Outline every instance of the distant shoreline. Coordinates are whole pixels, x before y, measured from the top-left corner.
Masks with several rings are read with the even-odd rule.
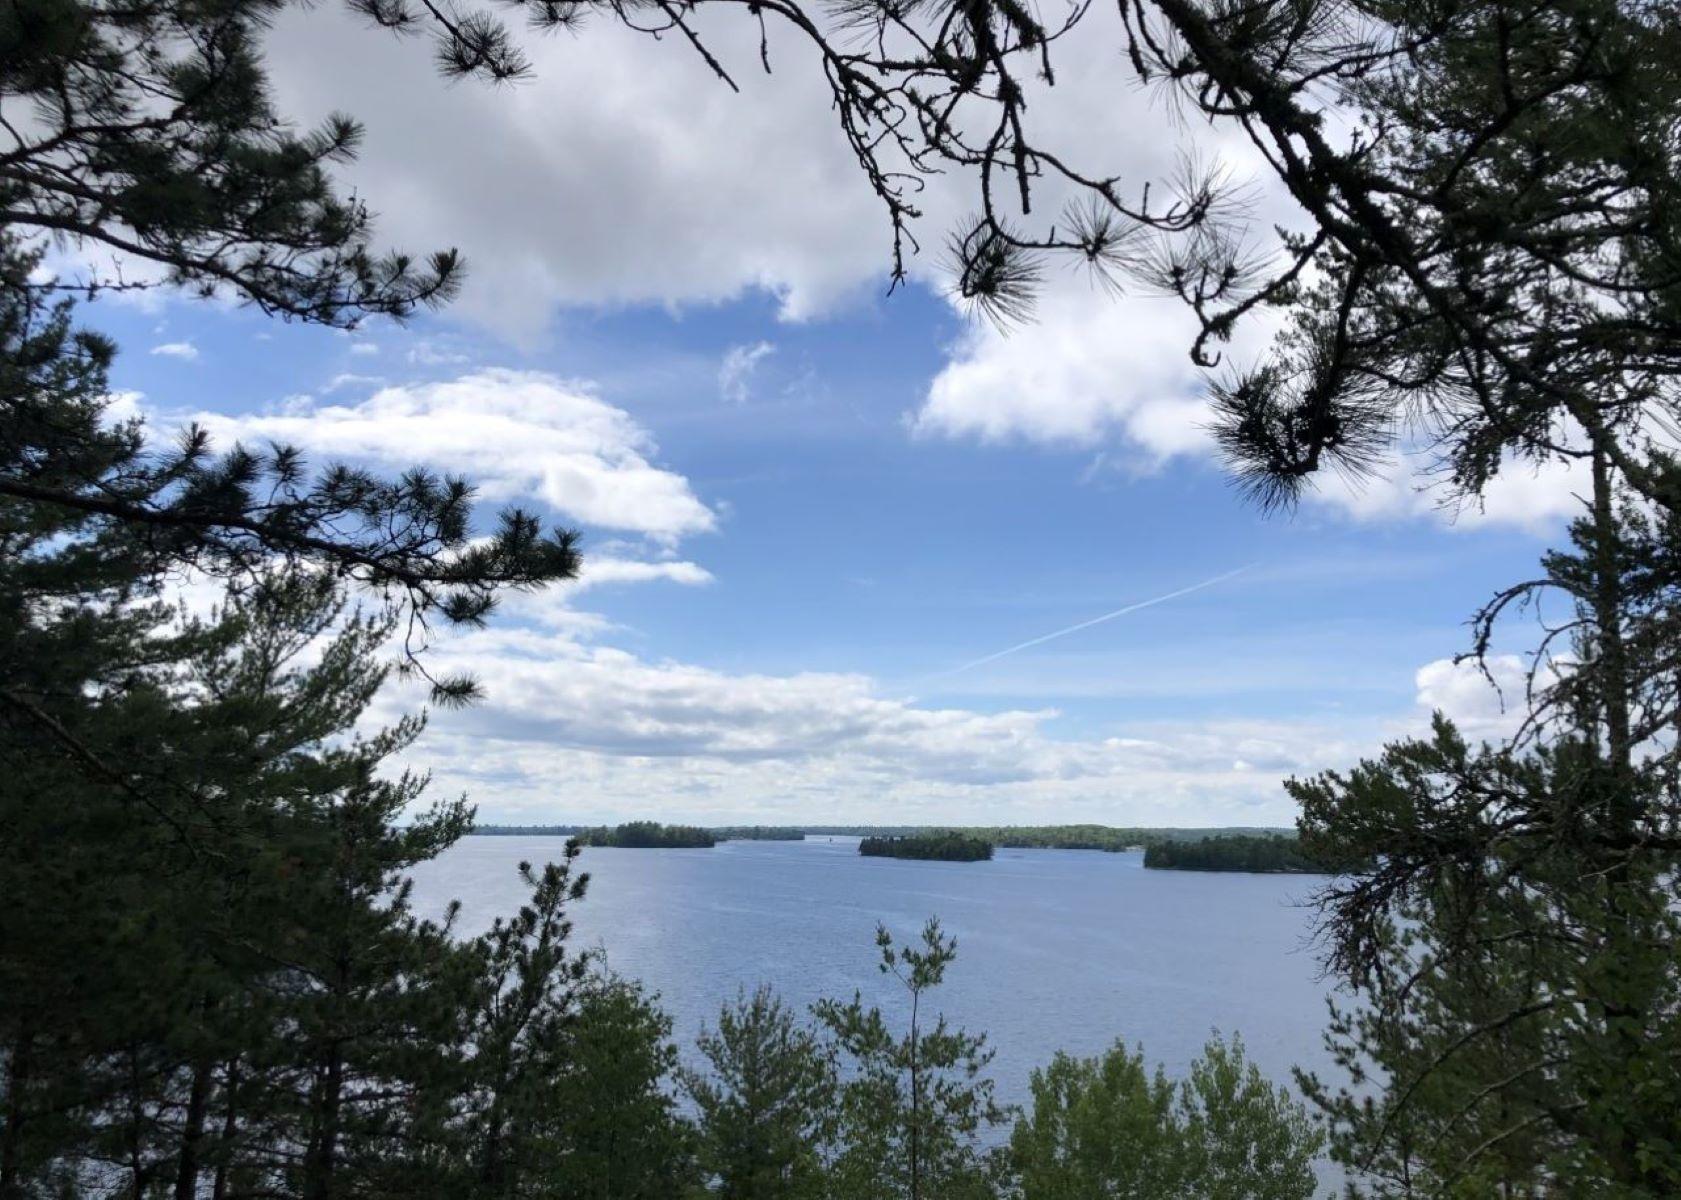
[[[948,857],[947,853],[912,851],[914,845],[939,840],[987,844],[987,853],[959,856],[971,862],[991,858],[991,849],[1077,849],[1112,853],[1144,851],[1144,867],[1155,870],[1258,874],[1324,874],[1325,868],[1301,853],[1293,830],[1268,827],[1128,827],[1085,824],[1032,826],[836,825],[769,826],[665,826],[642,820],[611,828],[598,825],[480,825],[468,836],[578,837],[588,845],[628,848],[709,848],[724,840],[799,841],[811,837],[854,836],[876,845],[866,855],[933,860]]]
[[[1212,838],[1241,837],[1294,837],[1294,830],[1284,827],[1140,827],[1081,824],[1071,825],[974,826],[962,825],[736,825],[700,826],[719,840],[797,840],[809,836],[900,837],[951,834],[982,838],[1004,848],[1050,848],[1110,850],[1137,850],[1154,841],[1199,841]],[[473,827],[470,836],[573,836],[604,827],[599,823],[520,825],[489,823]]]

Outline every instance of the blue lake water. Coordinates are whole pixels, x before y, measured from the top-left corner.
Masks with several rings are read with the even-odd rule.
[[[1311,912],[1301,905],[1319,880],[1309,876],[1145,871],[1139,853],[1001,849],[990,863],[947,863],[861,858],[854,838],[818,838],[800,842],[729,842],[704,850],[586,848],[579,861],[592,877],[587,898],[574,910],[579,943],[604,946],[609,965],[657,990],[684,1049],[739,988],[769,982],[796,1006],[859,989],[894,1014],[899,998],[877,969],[873,934],[879,920],[901,940],[913,937],[931,914],[958,940],[958,956],[935,1003],[952,1021],[990,1036],[1000,1099],[1016,1104],[1026,1099],[1029,1073],[1058,1050],[1095,1055],[1120,1037],[1179,1075],[1214,1029],[1242,1035],[1253,1059],[1274,1079],[1286,1083],[1293,1064],[1329,1071],[1320,1041],[1327,992],[1310,945]],[[452,898],[462,901],[461,929],[473,931],[523,902],[516,864],[556,859],[563,843],[558,838],[470,837],[415,872],[415,907],[433,916]]]

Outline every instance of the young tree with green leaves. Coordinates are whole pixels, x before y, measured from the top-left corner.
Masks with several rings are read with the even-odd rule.
[[[638,983],[597,972],[580,992],[576,1016],[567,1026],[561,1071],[548,1082],[545,1152],[550,1165],[528,1195],[577,1197],[581,1200],[672,1200],[694,1194],[699,1186],[692,1126],[679,1113],[671,1084],[678,1056],[670,1040],[671,1022]]]
[[[830,1167],[830,1193],[840,1200],[982,1200],[993,1196],[1002,1181],[1002,1157],[982,1139],[1008,1119],[1008,1111],[996,1102],[994,1084],[984,1073],[992,1057],[984,1036],[952,1027],[942,1013],[930,1022],[923,1010],[955,957],[957,945],[931,917],[914,946],[897,946],[885,926],[878,926],[879,970],[899,984],[909,1005],[905,1023],[898,1033],[879,1007],[865,1005],[860,993],[847,1002],[821,1000],[812,1009],[841,1062],[837,1137],[839,1148]]]
[[[815,1200],[824,1195],[825,1156],[832,1147],[837,1082],[834,1065],[816,1036],[802,1025],[767,984],[721,1008],[716,1029],[702,1032],[697,1046],[709,1069],[682,1068],[678,1074],[696,1112],[700,1167],[718,1195],[728,1200]]]
[[[1085,1200],[1098,1196],[1121,1200],[1149,1200],[1169,1196],[1194,1196],[1207,1200],[1310,1200],[1316,1187],[1313,1165],[1324,1139],[1300,1103],[1267,1081],[1244,1054],[1241,1041],[1227,1043],[1215,1037],[1176,1086],[1161,1068],[1148,1072],[1141,1054],[1117,1044],[1097,1059],[1081,1059],[1058,1053],[1048,1066],[1032,1074],[1032,1109],[1018,1121],[1010,1142],[1011,1166],[1020,1200]]]
[[[461,1110],[462,1163],[474,1195],[490,1198],[519,1197],[544,1188],[544,1179],[561,1167],[552,1131],[567,1115],[556,1111],[554,1081],[571,1066],[568,1054],[583,992],[591,982],[593,955],[572,951],[567,942],[572,928],[568,908],[585,896],[589,876],[575,872],[580,844],[569,840],[561,862],[546,864],[539,872],[523,861],[518,869],[531,891],[531,899],[509,918],[500,918],[470,945],[471,992],[464,1016],[464,1087],[455,1102]]]

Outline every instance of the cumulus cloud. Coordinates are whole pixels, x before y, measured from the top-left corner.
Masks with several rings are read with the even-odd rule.
[[[569,586],[574,592],[605,584],[645,582],[660,580],[691,586],[699,586],[714,583],[714,576],[704,568],[690,561],[648,561],[592,556],[586,559],[581,573]]]
[[[321,389],[325,393],[333,393],[341,390],[363,388],[380,385],[385,382],[383,377],[344,372],[332,377]]]
[[[1476,662],[1439,659],[1423,665],[1416,674],[1417,702],[1421,709],[1446,714],[1468,738],[1497,740],[1515,733],[1527,712],[1528,662],[1518,654],[1489,655],[1481,668]],[[1543,686],[1553,678],[1547,674],[1540,681]]]
[[[1584,460],[1553,460],[1542,464],[1508,461],[1475,501],[1462,502],[1446,493],[1437,476],[1433,457],[1424,452],[1402,452],[1371,477],[1354,482],[1331,473],[1322,476],[1308,496],[1308,503],[1336,510],[1363,522],[1403,518],[1432,518],[1464,530],[1494,525],[1522,528],[1541,534],[1582,513],[1582,497],[1592,488]]]
[[[199,357],[199,352],[196,346],[190,341],[178,341],[156,345],[150,350],[151,355],[175,358],[184,361],[196,361]]]
[[[785,34],[775,37],[776,74],[758,72],[758,28],[749,20],[697,18],[719,55],[734,66],[746,95],[732,93],[688,47],[596,22],[579,37],[530,38],[534,77],[516,88],[440,87],[431,57],[411,40],[389,37],[331,6],[282,14],[269,38],[277,92],[285,110],[316,121],[335,111],[353,112],[370,130],[360,161],[343,175],[379,207],[381,236],[417,250],[455,243],[466,253],[471,274],[455,310],[514,338],[531,338],[547,327],[558,304],[711,303],[760,289],[779,296],[784,317],[802,319],[865,291],[885,270],[891,239],[882,215],[833,122],[819,65]]]
[[[311,402],[277,413],[236,416],[202,413],[193,417],[221,441],[269,441],[294,444],[322,458],[373,462],[396,467],[418,463],[466,475],[492,500],[542,501],[572,520],[600,528],[633,532],[667,542],[715,528],[717,518],[681,475],[654,463],[657,448],[648,433],[627,413],[599,398],[588,385],[537,373],[489,369],[444,382],[382,388],[357,404],[330,404]]]
[[[692,663],[655,659],[589,641],[579,627],[560,621],[455,634],[433,648],[439,670],[471,669],[485,682],[488,699],[473,710],[438,714],[415,755],[448,788],[465,788],[488,817],[543,820],[616,819],[652,813],[666,819],[811,821],[821,815],[891,821],[1099,821],[1111,823],[1287,823],[1294,813],[1278,782],[1286,775],[1342,765],[1375,747],[1380,729],[1368,721],[1134,721],[1112,731],[1084,737],[1059,737],[1060,713],[1050,708],[979,711],[885,693],[876,681],[861,674],[730,672]],[[603,564],[604,577],[648,577],[648,570]],[[394,713],[413,698],[399,693],[386,699]],[[661,577],[689,583],[694,573],[675,569]]]
[[[909,418],[912,430],[923,436],[966,437],[989,443],[1019,441],[1088,448],[1116,438],[1150,461],[1207,450],[1199,380],[1185,352],[1195,327],[1184,310],[1157,300],[1100,296],[1085,288],[1066,288],[1045,296],[1033,323],[1003,331],[986,324],[970,327],[929,387],[925,401]]]
[[[775,352],[775,346],[767,341],[761,340],[755,343],[731,346],[724,355],[718,373],[718,383],[720,394],[731,403],[745,403],[749,396],[751,379],[759,363]]]
[[[699,28],[743,88],[738,96],[680,43],[656,43],[604,21],[573,38],[532,39],[534,76],[517,88],[439,87],[429,57],[333,8],[288,10],[269,35],[277,92],[285,110],[313,120],[337,110],[355,113],[370,129],[363,153],[344,178],[379,207],[381,237],[410,248],[458,244],[470,262],[466,291],[450,311],[515,340],[533,340],[567,306],[708,304],[758,291],[778,296],[783,318],[805,320],[877,292],[891,245],[886,219],[839,134],[817,65],[789,31],[771,28],[772,75],[758,71],[758,29],[735,14],[698,13]],[[1076,274],[1053,271],[1032,322],[1007,334],[978,324],[957,339],[907,424],[919,436],[1079,448],[1123,469],[1151,469],[1173,458],[1209,459],[1203,383],[1187,357],[1192,321],[1177,300],[1146,296],[1115,299]],[[1242,140],[1182,125],[1154,91],[1137,88],[1113,60],[1112,14],[1089,16],[1085,37],[1059,45],[1058,85],[1035,96],[1030,110],[1049,147],[1073,161],[1114,171],[1130,185],[1174,175],[1179,151],[1188,143],[1250,188],[1256,230],[1300,221],[1291,204]],[[1442,508],[1412,459],[1401,459],[1388,475],[1355,488],[1328,479],[1313,502],[1362,520],[1441,519]],[[1461,522],[1550,527],[1572,507],[1568,470],[1510,471]],[[918,197],[920,242],[933,247],[974,203],[974,180],[955,174],[934,178]],[[732,347],[718,371],[721,394],[740,399],[769,343]],[[911,261],[912,280],[941,291],[949,285],[935,254]],[[1226,356],[1243,361],[1270,331],[1251,319]],[[413,362],[461,362],[462,356],[431,344],[409,351]],[[1064,199],[1047,182],[1035,211],[1055,214]]]
[[[439,87],[429,55],[335,8],[282,13],[268,38],[277,95],[285,111],[317,120],[336,110],[353,113],[369,127],[360,160],[343,173],[378,209],[382,236],[415,248],[453,242],[467,255],[471,274],[456,310],[516,338],[543,331],[557,305],[709,303],[761,290],[779,297],[784,318],[803,320],[880,291],[891,261],[892,235],[884,207],[870,190],[837,123],[821,63],[798,32],[769,20],[770,74],[760,69],[760,27],[740,12],[701,10],[689,18],[740,87],[739,95],[681,40],[656,42],[604,19],[575,36],[526,39],[534,73],[517,88]],[[1102,174],[1116,174],[1127,191],[1177,173],[1184,143],[1194,141],[1204,159],[1234,161],[1239,178],[1260,177],[1258,160],[1244,139],[1186,125],[1158,90],[1140,88],[1113,56],[1121,31],[1116,13],[1090,13],[1080,37],[1057,45],[1055,88],[1035,82],[1029,110],[1041,146]],[[930,176],[913,200],[924,215],[913,234],[929,251],[908,264],[921,282],[945,283],[938,246],[978,200],[978,180],[966,172]],[[1035,196],[1035,214],[1053,218],[1065,200],[1048,178]],[[1183,345],[1163,346],[1163,354],[1183,357]]]

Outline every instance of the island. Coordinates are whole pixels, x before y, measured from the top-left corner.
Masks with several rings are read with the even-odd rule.
[[[924,835],[882,836],[869,836],[862,838],[859,844],[859,855],[866,856],[943,861],[983,861],[992,859],[994,848],[990,842],[958,833],[946,832]]]
[[[1328,873],[1329,868],[1305,854],[1296,838],[1285,836],[1223,836],[1192,841],[1182,840],[1162,841],[1149,844],[1145,850],[1143,866],[1150,869],[1260,873]]]
[[[581,844],[588,846],[624,848],[712,848],[717,840],[712,832],[701,827],[677,825],[665,825],[651,821],[634,821],[611,827],[603,826],[583,829],[576,835]]]

